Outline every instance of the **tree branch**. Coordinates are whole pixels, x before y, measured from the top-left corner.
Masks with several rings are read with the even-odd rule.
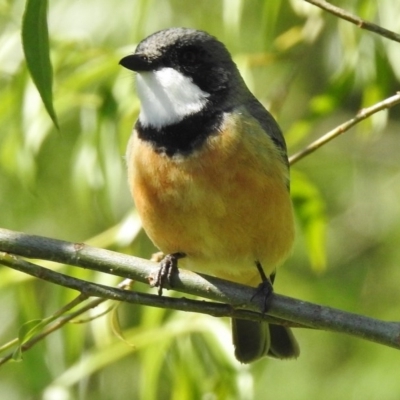
[[[182,270],[173,279],[174,290],[229,304],[221,304],[191,300],[183,298],[178,299],[134,292],[92,283],[73,278],[33,264],[8,254],[2,254],[0,262],[8,266],[32,275],[79,291],[88,296],[94,296],[133,303],[179,310],[205,313],[215,316],[225,316],[259,320],[264,319],[271,321],[270,317],[278,318],[273,322],[280,323],[284,320],[294,325],[327,330],[340,333],[344,333],[395,348],[400,349],[400,323],[382,321],[298,300],[280,295],[274,294],[267,317],[259,312],[263,300],[257,296],[252,300],[256,289],[208,276]],[[6,253],[11,253],[25,257],[56,261],[124,277],[143,282],[152,282],[153,276],[158,270],[158,264],[146,260],[106,250],[94,248],[81,243],[77,244],[0,229],[0,250]]]
[[[305,0],[305,1],[318,7],[340,18],[348,21],[358,26],[359,28],[373,32],[379,35],[394,41],[400,42],[400,35],[394,32],[381,27],[375,24],[365,20],[342,9],[327,2],[323,0]]]
[[[179,311],[196,312],[222,318],[226,316],[254,320],[264,320],[275,323],[284,323],[285,325],[298,327],[299,325],[290,323],[286,324],[283,320],[259,313],[251,311],[236,309],[229,305],[220,303],[199,301],[185,298],[174,298],[144,293],[129,291],[91,282],[76,278],[57,272],[51,270],[26,261],[17,256],[8,253],[0,252],[0,263],[4,265],[43,280],[65,287],[79,291],[85,298],[92,297],[99,297],[103,299],[119,301],[135,304],[175,310]]]
[[[290,165],[292,165],[303,158],[307,155],[313,152],[336,137],[347,131],[352,127],[358,123],[379,111],[390,108],[400,103],[400,93],[399,93],[386,99],[370,107],[366,108],[360,110],[355,117],[340,125],[313,142],[305,148],[297,153],[289,157],[289,161]]]

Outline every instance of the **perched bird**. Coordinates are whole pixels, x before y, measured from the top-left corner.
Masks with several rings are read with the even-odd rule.
[[[226,47],[214,37],[203,31],[184,28],[171,28],[154,33],[140,42],[134,54],[125,57],[119,62],[122,66],[136,72],[137,91],[141,104],[141,110],[127,149],[127,161],[129,185],[146,233],[157,247],[166,255],[164,266],[177,264],[181,267],[256,287],[260,282],[260,267],[272,284],[276,269],[289,255],[294,237],[294,226],[292,208],[289,192],[289,169],[284,138],[276,121],[248,89]],[[288,328],[263,322],[235,319],[232,323],[235,356],[241,363],[249,363],[265,355],[282,359],[298,357],[299,347],[292,333]]]

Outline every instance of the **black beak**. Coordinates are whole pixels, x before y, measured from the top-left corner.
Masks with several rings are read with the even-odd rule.
[[[128,69],[137,72],[149,71],[153,69],[153,66],[151,62],[146,55],[142,54],[133,54],[125,57],[120,60],[119,64]]]

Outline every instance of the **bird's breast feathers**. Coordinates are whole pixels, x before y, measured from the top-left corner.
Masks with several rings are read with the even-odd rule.
[[[255,284],[259,281],[256,268],[250,270],[256,260],[261,262],[267,274],[272,272],[287,256],[290,251],[294,236],[292,207],[287,186],[288,170],[278,149],[256,121],[243,110],[233,114],[225,114],[219,134],[209,136],[201,148],[188,155],[176,155],[172,157],[155,151],[151,143],[139,139],[135,131],[131,137],[127,152],[128,173],[133,196],[145,230],[156,246],[165,253],[183,252],[188,256],[179,263],[182,267],[232,280]]]

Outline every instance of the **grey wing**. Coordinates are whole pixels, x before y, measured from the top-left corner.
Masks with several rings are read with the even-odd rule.
[[[287,152],[286,143],[280,128],[278,124],[273,117],[262,105],[257,99],[253,97],[246,105],[246,108],[251,115],[258,120],[264,130],[271,138],[277,147],[281,150],[282,156],[286,163],[288,163],[287,156]]]

